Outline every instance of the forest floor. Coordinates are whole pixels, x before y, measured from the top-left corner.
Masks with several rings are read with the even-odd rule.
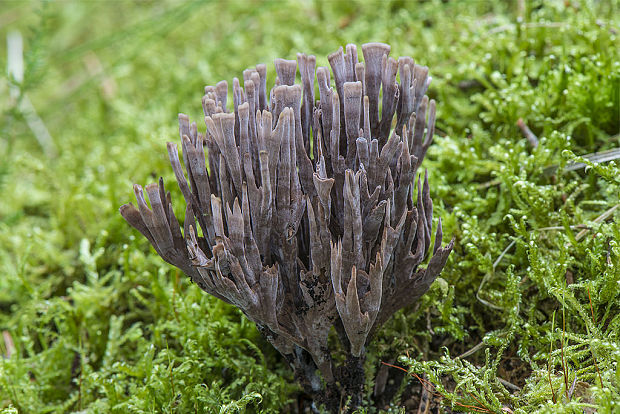
[[[620,119],[619,1],[441,1],[415,2],[247,1],[186,3],[171,0],[151,3],[107,2],[2,2],[0,14],[0,192],[0,413],[295,412],[305,399],[286,364],[239,311],[207,295],[158,257],[150,245],[123,221],[117,207],[133,199],[132,184],[175,179],[166,158],[165,141],[176,141],[178,112],[200,119],[203,86],[241,75],[245,68],[280,57],[294,60],[297,51],[316,55],[318,65],[327,66],[326,56],[344,44],[378,41],[392,44],[392,56],[410,56],[431,70],[430,97],[437,101],[437,135],[423,166],[428,169],[435,217],[442,217],[445,238],[454,235],[457,243],[445,269],[426,296],[412,308],[398,313],[384,328],[369,351],[366,412],[418,412],[547,413],[620,412],[620,173],[618,156]],[[406,370],[390,401],[372,401],[373,377],[384,363]]]

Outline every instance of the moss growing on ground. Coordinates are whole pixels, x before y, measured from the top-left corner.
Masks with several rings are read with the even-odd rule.
[[[148,182],[161,175],[171,183],[174,177],[165,157],[165,141],[175,140],[178,111],[197,119],[203,85],[238,76],[248,66],[305,51],[314,53],[325,66],[324,56],[346,43],[389,42],[395,55],[409,55],[430,68],[433,79],[429,95],[437,100],[439,134],[426,159],[437,217],[442,217],[445,235],[455,234],[458,242],[444,272],[419,305],[399,314],[384,328],[368,362],[370,371],[381,369],[382,361],[406,369],[410,375],[380,410],[417,410],[423,393],[431,407],[442,406],[444,411],[509,412],[617,412],[620,408],[620,173],[617,160],[596,165],[582,155],[616,149],[619,145],[620,114],[619,3],[612,1],[457,2],[283,2],[181,3],[173,1],[142,4],[5,2],[0,12],[0,64],[2,68],[0,111],[0,330],[0,407],[6,412],[283,412],[305,405],[286,365],[238,311],[204,294],[167,264],[123,222],[116,207],[132,199],[131,184]],[[24,38],[24,80],[19,85],[5,75],[7,63],[6,36],[18,29]],[[53,148],[44,147],[31,128],[28,99],[52,137]],[[520,118],[538,138],[538,147],[532,147],[517,124]],[[373,380],[368,378],[368,412],[378,412],[371,400]],[[17,99],[7,99],[16,86],[20,92]],[[586,162],[586,167],[574,169],[573,162]]]

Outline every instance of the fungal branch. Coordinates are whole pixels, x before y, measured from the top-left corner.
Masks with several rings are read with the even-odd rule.
[[[442,228],[439,220],[431,250],[433,206],[426,173],[422,182],[417,171],[433,139],[436,103],[425,95],[431,80],[426,67],[415,64],[411,57],[392,58],[387,44],[371,43],[362,46],[364,62],[359,62],[356,45],[347,45],[327,57],[331,68],[316,66],[316,57],[298,53],[297,60],[275,59],[276,82],[268,92],[266,65],[243,71],[243,85],[234,77],[232,112],[227,104],[228,86],[226,80],[206,88],[202,101],[206,130],[203,134],[185,114],[178,115],[182,160],[176,144],[167,143],[169,158],[186,205],[183,229],[173,211],[170,194],[162,182],[146,186],[150,206],[146,203],[142,186],[134,185],[137,207],[127,203],[119,209],[124,218],[146,237],[164,260],[182,270],[203,290],[241,309],[294,368],[297,378],[316,401],[335,411],[343,394],[351,397],[352,407],[362,402],[365,348],[378,328],[398,310],[417,301],[442,271],[454,242],[442,247]],[[327,338],[334,326],[349,357],[343,369],[336,370]],[[320,97],[314,99],[315,79]],[[301,84],[294,83],[299,68]],[[419,266],[431,255],[426,268]]]

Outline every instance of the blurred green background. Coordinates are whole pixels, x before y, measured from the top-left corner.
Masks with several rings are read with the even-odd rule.
[[[326,55],[346,44],[379,41],[391,44],[393,56],[408,55],[429,68],[434,80],[428,93],[438,104],[438,135],[426,161],[437,215],[444,221],[444,233],[457,236],[457,244],[445,271],[422,302],[395,317],[379,336],[367,365],[372,375],[383,361],[402,365],[436,385],[431,404],[446,410],[468,410],[465,405],[489,412],[571,412],[620,410],[620,258],[618,214],[619,172],[616,161],[565,172],[567,162],[582,160],[578,156],[618,148],[620,116],[619,1],[284,1],[178,2],[78,1],[14,2],[0,1],[0,253],[0,408],[6,412],[294,412],[305,404],[285,364],[238,311],[207,296],[166,263],[119,217],[118,206],[132,200],[131,184],[173,179],[164,144],[177,139],[177,115],[180,111],[200,120],[203,86],[236,76],[257,63],[267,63],[270,80],[274,79],[273,58],[293,59],[298,51],[316,55],[318,65],[327,65]],[[415,378],[405,381],[393,401],[376,408],[370,397],[373,381],[369,376],[366,412],[416,410],[422,388]],[[23,38],[23,79],[8,70],[20,55],[9,58],[7,43]],[[539,146],[532,149],[515,123],[520,117],[539,138]],[[177,201],[181,193],[169,184]]]

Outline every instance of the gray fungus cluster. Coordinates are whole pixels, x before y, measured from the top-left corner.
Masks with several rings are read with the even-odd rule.
[[[204,291],[239,308],[293,367],[297,379],[316,402],[335,412],[347,398],[351,408],[360,404],[363,392],[365,348],[379,327],[398,310],[416,302],[440,273],[452,249],[453,241],[443,248],[441,219],[431,248],[433,207],[426,174],[422,178],[416,173],[433,139],[436,103],[425,95],[431,80],[427,67],[416,64],[411,57],[392,58],[387,44],[371,43],[362,45],[363,63],[358,61],[357,47],[350,44],[327,56],[331,68],[316,66],[316,57],[298,53],[297,60],[275,59],[276,85],[268,91],[266,65],[243,71],[243,88],[237,78],[233,79],[231,112],[227,104],[229,88],[226,80],[206,87],[202,102],[206,127],[204,134],[186,115],[179,115],[182,158],[175,143],[167,143],[169,158],[186,205],[182,228],[162,180],[146,186],[148,206],[142,186],[134,185],[138,208],[126,203],[119,209],[125,220],[145,236],[164,260],[182,270]],[[327,338],[333,326],[347,359],[337,368]],[[295,83],[299,68],[301,83]],[[315,98],[315,81],[320,95]]]

